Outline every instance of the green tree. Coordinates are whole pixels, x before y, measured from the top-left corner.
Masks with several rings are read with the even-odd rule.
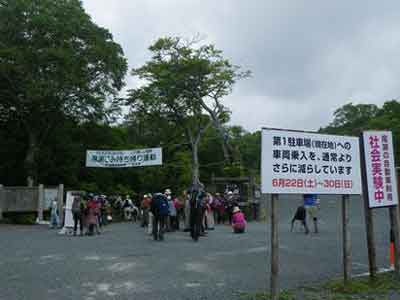
[[[123,79],[128,67],[121,46],[114,42],[111,33],[107,30],[96,25],[85,12],[80,0],[2,0],[0,4],[0,96],[2,100],[0,104],[0,123],[15,122],[25,131],[27,146],[24,162],[28,185],[32,185],[37,177],[37,167],[38,153],[52,130],[67,116],[73,116],[81,121],[86,120],[106,121],[119,109],[117,93],[123,86]]]
[[[363,129],[367,129],[368,124],[371,120],[377,116],[379,109],[376,105],[372,104],[360,104],[354,105],[353,103],[349,103],[344,105],[338,109],[334,113],[334,119],[326,128],[322,128],[321,131],[328,133],[344,134],[349,135],[353,135],[357,136],[361,133]]]
[[[227,120],[228,110],[221,102],[224,96],[230,93],[235,82],[239,79],[249,76],[249,72],[241,72],[239,67],[232,64],[222,56],[222,52],[211,45],[197,45],[197,41],[185,41],[180,38],[159,38],[149,49],[152,53],[152,59],[141,67],[131,70],[133,75],[145,81],[144,85],[136,89],[131,90],[128,102],[135,113],[151,114],[163,119],[178,127],[182,128],[187,142],[190,146],[192,155],[192,184],[200,184],[199,161],[198,152],[202,134],[213,124],[224,134],[223,123]]]
[[[391,100],[385,102],[381,108],[373,104],[361,104],[355,105],[351,103],[345,105],[335,111],[334,119],[327,127],[319,129],[320,131],[326,133],[359,136],[364,130],[389,130],[393,132],[394,146],[397,159],[400,157],[400,102],[396,100]]]

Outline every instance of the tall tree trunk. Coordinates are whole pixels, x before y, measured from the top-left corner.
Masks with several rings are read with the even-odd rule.
[[[25,159],[24,163],[27,176],[27,186],[31,187],[34,185],[37,175],[35,156],[37,151],[38,144],[37,143],[37,138],[35,134],[30,130],[28,130],[28,148]]]
[[[221,136],[222,138],[222,148],[224,156],[224,158],[227,162],[232,163],[232,158],[231,153],[233,152],[228,140],[228,133],[227,133],[225,128],[221,125],[218,119],[214,116],[212,116],[212,117],[214,124],[215,127]]]
[[[199,186],[200,182],[199,164],[198,153],[198,148],[199,140],[196,140],[191,142],[192,154],[192,182],[193,186]]]
[[[218,116],[223,113],[223,107],[219,102],[219,101],[215,99],[216,105],[218,109],[214,110],[207,106],[207,105],[204,101],[200,101],[201,104],[203,108],[204,109],[208,112],[211,119],[215,128],[216,128],[222,139],[222,147],[224,158],[228,163],[232,163],[233,162],[232,157],[232,153],[233,153],[231,145],[229,144],[228,135],[228,134],[226,130],[223,126]]]

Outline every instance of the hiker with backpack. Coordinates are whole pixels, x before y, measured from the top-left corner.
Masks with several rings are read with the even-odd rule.
[[[205,231],[202,223],[204,215],[203,212],[204,207],[204,203],[206,195],[204,191],[204,185],[200,184],[192,187],[190,193],[190,224],[191,236],[194,241],[198,241],[198,238],[205,235]]]
[[[161,241],[165,238],[163,236],[164,234],[166,223],[169,213],[169,208],[168,201],[166,196],[160,193],[157,193],[153,198],[151,205],[151,211],[153,215],[153,231],[152,229],[154,241],[155,240],[159,240]]]

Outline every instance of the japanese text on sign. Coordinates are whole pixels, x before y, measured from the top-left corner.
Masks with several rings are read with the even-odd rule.
[[[262,134],[262,185],[263,193],[303,193],[336,194],[361,194],[361,184],[359,159],[359,147],[358,138],[289,131],[263,129]]]
[[[98,151],[88,150],[86,157],[86,166],[89,167],[116,168],[144,166],[162,165],[162,148],[151,148],[149,149],[132,150],[124,151]]]
[[[369,207],[371,208],[397,205],[398,201],[397,194],[397,185],[396,181],[394,160],[392,136],[392,132],[377,132],[372,131],[368,132],[364,132],[363,134],[367,179],[369,202]]]

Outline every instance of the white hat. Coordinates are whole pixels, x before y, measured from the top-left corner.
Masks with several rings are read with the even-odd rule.
[[[166,189],[165,192],[165,194],[171,194],[171,190],[170,189]]]
[[[240,208],[236,206],[233,208],[233,213],[239,212],[240,210]]]

